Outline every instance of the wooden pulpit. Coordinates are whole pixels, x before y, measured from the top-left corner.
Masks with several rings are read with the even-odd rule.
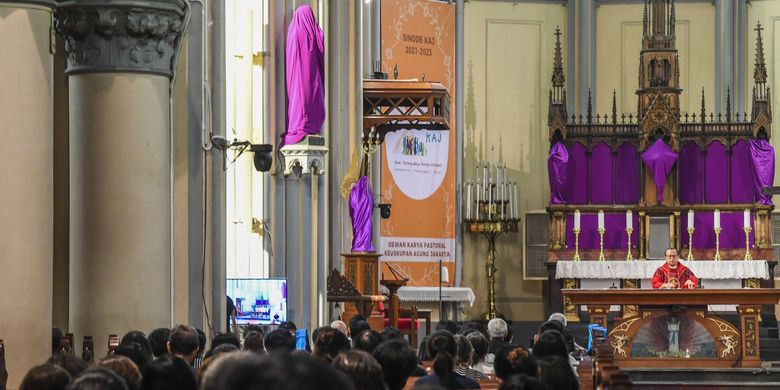
[[[363,296],[379,296],[379,258],[381,254],[374,252],[349,252],[341,254],[344,258],[344,276]],[[365,314],[372,329],[377,330],[384,329],[384,319],[378,311],[373,310]],[[350,318],[357,314],[359,310],[353,303],[346,303],[342,317],[348,324]]]
[[[398,296],[398,290],[407,284],[408,278],[403,277],[393,266],[388,263],[388,267],[395,279],[384,279],[384,275],[380,283],[388,288],[389,292],[389,321],[391,326],[398,329],[398,322],[400,307],[400,300]]]

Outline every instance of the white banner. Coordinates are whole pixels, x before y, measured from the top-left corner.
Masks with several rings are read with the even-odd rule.
[[[441,238],[396,237],[381,237],[380,242],[380,252],[384,256],[379,259],[390,261],[429,262],[437,262],[442,259],[445,263],[454,261],[455,247],[455,239]]]
[[[403,193],[410,198],[420,200],[430,197],[441,185],[447,171],[449,146],[449,131],[407,130],[386,133],[385,139],[386,162],[395,182]]]

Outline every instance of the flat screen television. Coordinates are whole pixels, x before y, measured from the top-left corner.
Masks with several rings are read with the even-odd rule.
[[[227,294],[235,304],[237,313],[236,320],[238,325],[267,324],[277,324],[287,321],[287,280],[283,278],[264,278],[260,279],[238,278],[229,278],[226,283],[227,289]]]

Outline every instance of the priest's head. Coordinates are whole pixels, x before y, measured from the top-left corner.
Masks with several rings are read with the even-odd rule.
[[[670,247],[665,250],[665,260],[667,264],[668,264],[670,268],[674,268],[677,266],[679,258],[677,249],[673,247]]]

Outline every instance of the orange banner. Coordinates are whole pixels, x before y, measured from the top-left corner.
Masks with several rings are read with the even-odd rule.
[[[382,68],[392,79],[397,70],[397,79],[414,79],[439,82],[447,88],[451,101],[450,131],[433,131],[409,129],[388,133],[381,149],[381,203],[392,204],[391,218],[380,220],[380,247],[383,273],[388,262],[410,279],[409,285],[424,286],[439,286],[439,260],[443,261],[448,270],[452,286],[455,276],[455,241],[457,196],[456,187],[456,144],[454,116],[455,88],[455,5],[425,0],[382,0],[381,5],[381,26]]]

